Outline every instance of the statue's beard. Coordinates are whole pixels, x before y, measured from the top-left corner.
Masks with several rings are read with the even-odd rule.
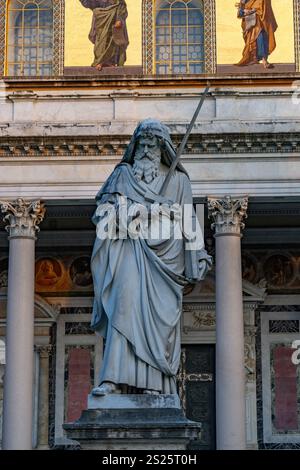
[[[159,172],[160,158],[152,159],[146,158],[148,157],[144,157],[141,159],[135,159],[133,166],[133,172],[137,181],[142,181],[140,180],[144,179],[146,183],[150,183],[158,176]]]

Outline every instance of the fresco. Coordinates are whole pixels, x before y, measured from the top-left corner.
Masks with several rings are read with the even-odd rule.
[[[92,292],[93,288],[93,282],[90,267],[90,257],[85,255],[78,256],[64,255],[65,256],[45,257],[40,258],[36,261],[35,270],[35,289],[37,293],[74,292],[80,292],[84,291],[88,292]],[[5,270],[5,265],[0,259],[0,279],[1,277],[1,265],[3,270]]]

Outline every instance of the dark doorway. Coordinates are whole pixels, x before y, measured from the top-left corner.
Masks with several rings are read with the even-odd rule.
[[[187,417],[191,420],[201,422],[202,426],[201,440],[193,442],[191,445],[193,449],[206,450],[214,450],[216,446],[215,404],[215,345],[183,345],[182,349],[181,364],[178,376],[178,384],[180,397]]]

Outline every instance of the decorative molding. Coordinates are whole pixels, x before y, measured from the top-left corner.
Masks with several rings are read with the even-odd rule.
[[[255,382],[256,380],[256,334],[257,328],[253,326],[246,326],[244,332],[244,354],[245,360],[246,382]]]
[[[246,227],[242,220],[247,217],[248,199],[247,197],[236,199],[232,199],[231,196],[225,196],[224,199],[209,198],[208,203],[209,217],[215,221],[211,224],[211,229],[215,229],[215,236],[226,235],[240,235],[241,231]]]
[[[142,5],[142,38],[143,36],[142,45],[143,69],[143,73],[147,75],[152,74],[153,68],[153,7],[153,0],[143,0]]]
[[[8,286],[8,271],[5,270],[0,273],[0,288],[7,288]]]
[[[38,226],[43,220],[46,210],[43,203],[38,200],[31,202],[26,200],[19,198],[12,202],[0,201],[0,208],[2,213],[6,214],[3,219],[7,224],[5,228],[8,232],[10,238],[23,237],[35,239],[36,233],[40,230]]]
[[[197,329],[205,327],[215,327],[216,323],[215,313],[213,312],[196,312],[194,313],[193,314],[193,326],[196,330]]]
[[[35,326],[49,327],[54,324],[57,320],[59,312],[55,309],[54,305],[52,305],[45,299],[39,295],[35,293],[34,300],[34,320]],[[6,290],[0,291],[0,323],[5,325],[6,321],[6,312],[7,294]]]
[[[0,0],[0,76],[1,78],[4,74],[5,58],[5,45],[6,25],[5,27],[6,21],[6,0]]]
[[[216,73],[217,67],[216,39],[216,11],[215,0],[204,0],[204,43],[205,73],[209,73],[213,74]]]
[[[215,304],[214,302],[211,302],[207,303],[183,303],[183,312],[186,313],[190,312],[195,313],[200,312],[198,311],[205,312],[215,312]]]
[[[61,311],[61,307],[62,308],[60,304],[50,303],[49,303],[52,309],[54,314],[54,318],[57,318]]]
[[[295,53],[296,71],[300,72],[300,0],[294,0],[294,25],[295,43],[294,47],[295,49]]]
[[[49,358],[50,353],[52,352],[53,346],[51,345],[35,345],[34,348],[35,351],[39,354],[40,358],[44,358],[45,359]]]
[[[269,322],[269,333],[273,334],[276,333],[299,333],[299,320],[272,320],[272,318]]]
[[[66,157],[70,158],[79,157],[87,157],[94,158],[99,157],[114,156],[118,157],[122,156],[130,140],[130,135],[116,136],[105,135],[98,137],[35,137],[0,137],[0,158],[37,158]],[[194,134],[190,137],[188,145],[185,150],[185,154],[190,156],[215,155],[215,158],[220,158],[220,155],[245,155],[246,159],[250,153],[254,156],[250,158],[258,158],[256,154],[268,155],[274,159],[274,154],[278,154],[278,158],[283,158],[282,154],[294,155],[298,158],[300,150],[300,133],[288,134],[238,134],[214,135]],[[172,134],[172,139],[175,145],[179,145],[182,139],[182,134]]]
[[[155,6],[154,4],[156,0],[143,0],[142,7],[142,23],[143,31],[142,35],[143,39],[142,43],[143,45],[142,49],[143,61],[143,74],[150,75],[155,73],[154,66],[154,59],[155,53],[154,49],[155,41]],[[216,73],[216,15],[215,0],[203,0],[204,12],[204,37],[205,73]]]
[[[65,0],[53,0],[53,24],[54,28],[53,33],[53,76],[62,76],[64,72],[64,55],[65,33]]]

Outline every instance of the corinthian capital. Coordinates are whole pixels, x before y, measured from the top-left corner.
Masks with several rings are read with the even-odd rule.
[[[38,224],[40,224],[44,217],[46,209],[41,201],[37,200],[32,202],[23,200],[21,197],[12,202],[0,201],[0,208],[2,213],[6,214],[3,219],[6,224],[6,229],[8,232],[10,238],[15,237],[35,238],[36,234],[39,230]]]
[[[245,226],[242,219],[247,218],[248,198],[246,197],[236,199],[232,199],[231,196],[225,196],[224,199],[209,198],[208,203],[209,217],[214,220],[211,226],[215,231],[215,236],[218,236],[226,234],[236,235],[240,236],[241,232]]]

